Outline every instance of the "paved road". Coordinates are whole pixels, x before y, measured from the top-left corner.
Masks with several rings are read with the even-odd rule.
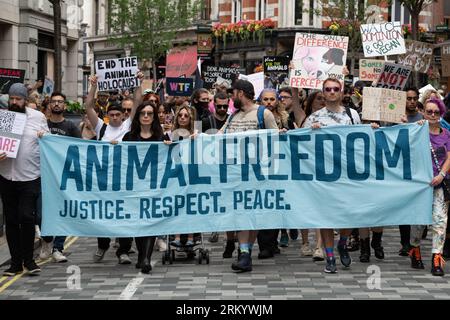
[[[385,231],[384,242],[386,260],[377,262],[373,256],[370,264],[363,264],[358,261],[359,252],[352,252],[354,262],[349,270],[343,270],[338,262],[339,273],[335,275],[327,275],[322,272],[324,267],[324,262],[313,263],[310,257],[300,257],[299,252],[301,240],[291,241],[289,246],[273,259],[263,260],[254,259],[254,272],[235,275],[230,269],[231,259],[222,260],[223,235],[217,243],[210,244],[205,239],[205,245],[212,250],[210,265],[177,261],[172,265],[162,265],[160,252],[155,252],[154,259],[155,267],[150,275],[141,275],[133,265],[118,265],[113,250],[109,250],[102,264],[93,264],[92,255],[96,247],[96,240],[91,238],[79,238],[71,237],[67,240],[69,259],[69,263],[59,264],[43,261],[41,276],[35,277],[24,275],[0,278],[0,299],[106,299],[110,300],[125,299],[405,299],[450,299],[450,268],[445,267],[449,275],[443,278],[430,276],[430,240],[425,240],[423,250],[426,270],[411,270],[408,258],[398,256],[399,240],[398,230]],[[81,276],[77,282],[78,271]],[[136,254],[132,258],[135,263]]]

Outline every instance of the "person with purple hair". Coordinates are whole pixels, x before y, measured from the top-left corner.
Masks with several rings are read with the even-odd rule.
[[[440,117],[443,116],[446,110],[445,106],[440,99],[432,98],[425,102],[424,111],[424,120],[417,121],[418,125],[428,121],[429,126],[430,146],[429,146],[432,158],[433,172],[433,178],[430,184],[434,189],[433,194],[432,217],[433,221],[432,228],[432,262],[431,273],[435,276],[444,276],[444,260],[442,256],[445,238],[446,238],[446,229],[448,210],[448,202],[444,197],[444,180],[447,176],[450,168],[450,132],[440,126]],[[411,267],[417,269],[424,269],[424,265],[422,261],[420,249],[420,244],[423,232],[425,226],[411,226],[411,247],[409,254],[411,261]]]

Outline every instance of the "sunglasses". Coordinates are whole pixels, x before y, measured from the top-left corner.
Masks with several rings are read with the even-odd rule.
[[[330,91],[339,92],[341,89],[338,87],[326,87],[325,90],[327,92],[332,92]]]
[[[153,112],[141,111],[140,114],[142,116],[146,116],[150,117],[153,116]]]
[[[216,109],[228,109],[228,105],[215,105]]]
[[[425,113],[430,116],[435,115],[440,116],[440,111],[438,110],[425,110]]]
[[[130,108],[123,108],[123,111],[127,113],[130,113],[132,109]]]
[[[263,98],[263,101],[274,101],[277,99],[273,98]]]
[[[418,101],[419,98],[416,96],[414,97],[407,97],[407,100],[410,101],[415,100],[413,101]]]

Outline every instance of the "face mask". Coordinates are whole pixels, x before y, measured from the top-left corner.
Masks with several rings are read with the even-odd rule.
[[[209,106],[209,102],[205,102],[199,101],[198,104],[199,107],[203,109],[207,109]]]

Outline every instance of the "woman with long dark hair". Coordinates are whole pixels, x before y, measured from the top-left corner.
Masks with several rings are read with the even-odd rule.
[[[163,141],[163,131],[157,115],[157,109],[155,104],[149,100],[139,105],[133,118],[129,132],[125,134],[122,141],[137,141],[142,142]],[[141,269],[141,273],[148,273],[152,270],[151,263],[151,259],[156,237],[154,236],[147,236],[145,237],[136,237],[135,240],[138,251],[138,261],[136,265],[136,269]]]

